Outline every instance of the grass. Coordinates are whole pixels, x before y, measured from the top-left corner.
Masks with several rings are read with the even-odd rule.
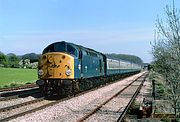
[[[27,69],[11,68],[0,68],[0,88],[11,87],[19,86],[25,84],[32,83],[36,83],[34,82],[38,79],[37,74],[37,70],[35,69]]]

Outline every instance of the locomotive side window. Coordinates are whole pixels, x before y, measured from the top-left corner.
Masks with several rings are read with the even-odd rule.
[[[97,57],[97,54],[93,53],[94,52],[89,52],[89,55],[95,57]]]
[[[82,57],[88,55],[87,52],[87,51],[81,49]]]

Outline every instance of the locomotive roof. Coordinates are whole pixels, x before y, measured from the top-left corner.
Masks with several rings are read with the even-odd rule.
[[[124,60],[123,60],[119,58],[115,58],[104,54],[100,52],[94,50],[90,48],[89,48],[79,45],[69,42],[63,41],[57,41],[59,42],[55,42],[47,46],[47,47],[53,44],[60,43],[64,43],[72,45],[79,48],[80,49],[81,49],[92,52],[102,55],[106,57],[108,58],[106,59],[109,59],[121,61],[127,62],[135,64],[137,64],[130,61]]]
[[[79,45],[69,42],[64,41],[60,41],[58,42],[54,42],[56,43],[60,43],[63,42],[77,47],[80,49],[82,49],[93,52],[100,54],[105,56],[106,55],[102,53],[94,50],[90,48],[89,48]],[[54,43],[53,43],[53,44],[54,44]]]

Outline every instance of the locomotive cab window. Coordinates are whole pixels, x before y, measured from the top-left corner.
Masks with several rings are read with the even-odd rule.
[[[54,48],[53,44],[51,45],[50,45],[43,50],[43,54],[50,52],[54,52]]]
[[[60,42],[49,45],[47,48],[44,49],[43,54],[50,52],[64,52],[65,50],[65,43],[63,42],[58,43]]]
[[[59,43],[55,43],[54,45],[54,48],[55,52],[64,52],[65,50],[65,43],[63,42]]]
[[[77,57],[78,57],[78,52],[73,46],[69,45],[67,45],[67,53],[68,53]]]

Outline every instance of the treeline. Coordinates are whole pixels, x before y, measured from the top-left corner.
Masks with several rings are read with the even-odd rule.
[[[107,57],[110,58],[120,59],[132,62],[138,64],[143,64],[143,63],[142,59],[134,55],[121,54],[117,54],[113,53],[111,54],[106,54]]]
[[[6,55],[4,53],[0,52],[0,67],[4,67],[17,68],[37,68],[38,62],[40,55],[41,54],[30,53],[23,55],[19,56],[12,53],[10,53]],[[119,54],[111,53],[113,54],[106,54],[107,57],[110,58],[120,59],[128,61],[139,64],[141,64],[144,62],[138,57],[133,55]]]
[[[40,54],[30,53],[24,55],[18,56],[12,53],[10,53],[6,55],[4,53],[0,52],[0,67],[4,67],[15,68],[37,68],[38,64],[38,60],[40,56]]]

